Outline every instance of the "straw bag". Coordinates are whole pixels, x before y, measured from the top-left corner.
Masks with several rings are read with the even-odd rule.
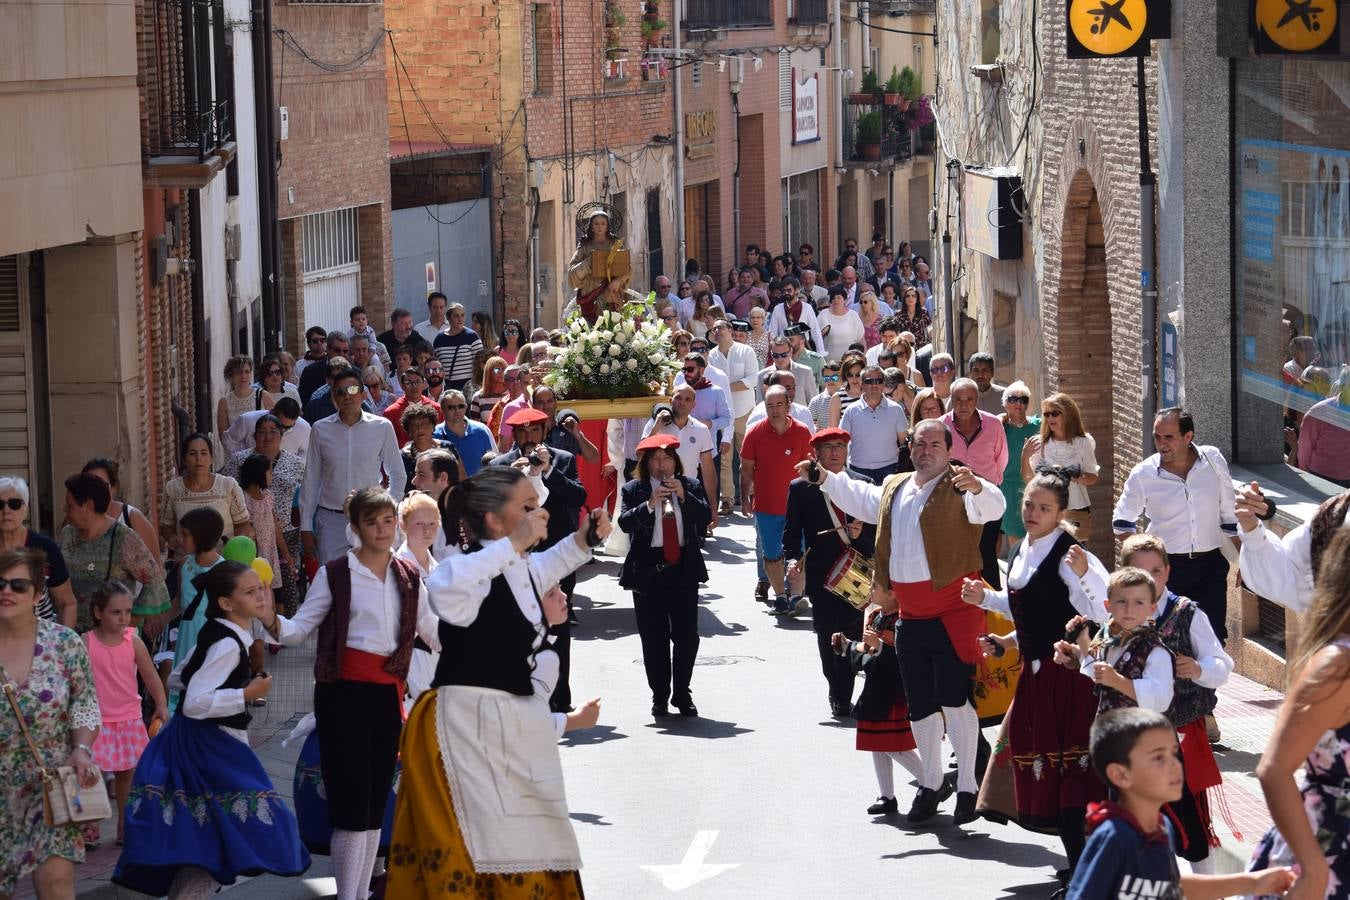
[[[111,805],[101,773],[96,783],[90,787],[82,787],[74,767],[60,766],[53,772],[46,767],[29,733],[27,725],[18,705],[18,699],[12,683],[5,679],[4,692],[17,719],[25,741],[42,778],[45,822],[49,827],[78,823],[99,821],[112,815]]]

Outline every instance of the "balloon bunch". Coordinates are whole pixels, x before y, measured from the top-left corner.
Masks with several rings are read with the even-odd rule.
[[[225,559],[241,563],[250,566],[258,575],[263,585],[268,587],[272,585],[275,575],[270,563],[265,559],[257,555],[256,544],[253,539],[246,536],[236,535],[227,541],[222,551],[222,555]]]

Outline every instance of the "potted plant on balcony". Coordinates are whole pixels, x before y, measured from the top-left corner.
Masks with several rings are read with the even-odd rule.
[[[605,45],[603,74],[606,79],[616,79],[624,77],[624,60],[625,48],[620,46],[622,38],[621,30],[627,21],[622,9],[616,0],[607,0],[604,7],[603,32]]]
[[[872,110],[859,116],[856,123],[857,149],[859,157],[864,160],[879,160],[881,156],[882,118],[880,110]]]
[[[871,105],[875,104],[881,91],[878,76],[874,70],[866,69],[863,74],[861,88],[859,92],[849,94],[849,103],[856,105]]]
[[[668,27],[668,23],[659,19],[651,20],[644,15],[644,17],[640,25],[644,48],[655,45],[661,33]]]
[[[893,73],[892,78],[888,85],[888,89],[892,88],[900,95],[902,102],[896,104],[904,111],[909,108],[912,103],[920,97],[920,85],[918,76],[911,67],[906,66],[897,74]]]
[[[883,89],[883,100],[886,105],[899,107],[903,112],[908,106],[908,101],[901,92],[902,84],[901,75],[893,65],[892,72]]]

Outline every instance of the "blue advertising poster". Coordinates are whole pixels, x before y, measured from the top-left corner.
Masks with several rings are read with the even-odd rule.
[[[1161,407],[1179,406],[1178,339],[1178,331],[1172,323],[1164,322],[1161,327]]]

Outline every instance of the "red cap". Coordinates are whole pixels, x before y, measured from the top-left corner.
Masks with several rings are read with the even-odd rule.
[[[828,442],[841,441],[845,443],[849,442],[851,437],[850,433],[839,427],[832,427],[823,429],[816,432],[811,438],[810,442],[813,447],[817,447],[824,443]]]
[[[670,449],[679,448],[680,442],[676,436],[668,434],[653,434],[639,442],[636,449],[639,451],[649,450]]]
[[[525,427],[535,424],[544,424],[550,421],[549,416],[540,410],[524,407],[514,412],[507,420],[505,424],[509,427]]]

